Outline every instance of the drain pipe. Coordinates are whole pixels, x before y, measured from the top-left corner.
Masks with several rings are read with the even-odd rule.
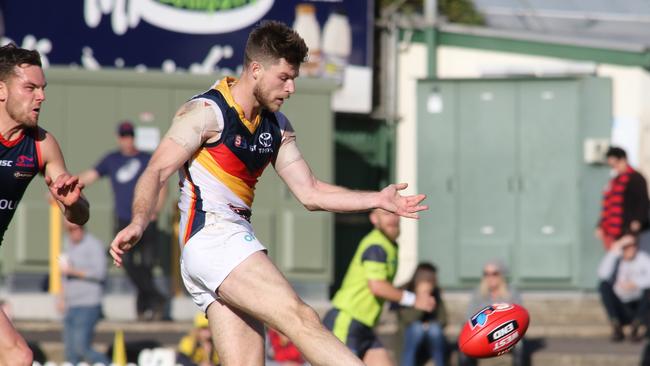
[[[428,64],[427,73],[428,78],[437,78],[437,37],[438,39],[437,30],[437,0],[425,0],[424,6],[425,28],[425,38],[427,46],[428,58]]]

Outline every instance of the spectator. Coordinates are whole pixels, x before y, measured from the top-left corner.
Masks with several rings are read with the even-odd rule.
[[[620,341],[624,339],[623,325],[631,324],[630,339],[634,341],[640,341],[643,336],[640,332],[640,327],[648,328],[648,313],[650,301],[650,255],[638,250],[638,243],[636,235],[627,234],[615,242],[602,260],[598,270],[598,275],[600,282],[599,288],[603,304],[610,320],[612,327],[612,341]]]
[[[521,298],[516,289],[508,284],[507,279],[508,270],[501,260],[491,260],[486,263],[483,268],[483,276],[478,289],[473,294],[466,314],[468,319],[485,307],[495,303],[507,303],[522,304]],[[515,345],[512,351],[513,357],[513,366],[519,366],[527,365],[528,361],[526,357],[523,339]],[[459,362],[460,366],[474,366],[478,364],[477,360],[469,357],[459,351]]]
[[[202,313],[197,313],[194,319],[193,328],[190,333],[183,337],[178,344],[177,363],[184,366],[214,366],[219,365],[219,358],[216,351],[213,346],[212,341],[212,336],[206,316]]]
[[[271,362],[267,362],[267,366],[301,366],[305,364],[305,362],[296,346],[283,334],[276,330],[268,327],[268,335],[270,343],[270,350],[269,355]]]
[[[435,300],[435,305],[432,311],[428,312],[406,307],[398,307],[399,332],[401,336],[397,339],[403,339],[403,346],[401,350],[400,366],[408,366],[423,365],[430,359],[434,360],[436,366],[445,366],[446,341],[443,331],[447,321],[447,315],[446,310],[437,281],[437,269],[432,263],[422,262],[417,267],[410,281],[404,285],[403,289],[419,294],[430,294]]]
[[[92,235],[85,232],[84,227],[65,220],[64,226],[66,234],[64,240],[66,249],[60,258],[60,268],[62,276],[62,296],[59,296],[58,307],[64,314],[64,321],[63,338],[65,346],[65,356],[67,361],[75,365],[84,360],[90,363],[101,363],[108,364],[109,360],[105,355],[93,350],[91,344],[93,339],[95,327],[101,316],[101,303],[106,273],[106,249],[99,240]]]
[[[639,232],[648,228],[648,215],[650,206],[649,201],[646,181],[641,174],[628,165],[626,152],[622,149],[617,147],[610,147],[606,154],[608,164],[616,175],[609,182],[604,191],[600,219],[595,234],[598,239],[602,241],[605,249],[609,250],[613,242],[621,237],[626,233],[638,234]]]
[[[82,172],[78,177],[87,187],[102,177],[110,176],[111,183],[114,196],[115,216],[114,228],[116,233],[128,225],[131,220],[131,209],[135,185],[150,160],[151,155],[136,149],[134,135],[134,125],[128,121],[124,121],[119,124],[117,129],[119,150],[108,153],[100,160],[94,168]],[[158,234],[156,218],[163,206],[167,190],[163,188],[160,192],[158,201],[152,221],[147,227],[138,246],[126,254],[123,263],[128,277],[137,289],[136,309],[138,320],[159,320],[163,319],[166,302],[166,297],[159,291],[154,282],[153,271]]]
[[[405,307],[411,307],[425,311],[432,311],[436,300],[428,293],[417,294],[411,291],[396,288],[392,283],[397,270],[398,256],[398,246],[396,240],[400,233],[400,216],[381,209],[374,209],[368,217],[375,228],[362,239],[351,261],[341,287],[336,293],[332,301],[333,307],[325,316],[323,323],[340,340],[368,365],[393,365],[392,358],[373,330],[379,319],[385,300],[396,302]]]

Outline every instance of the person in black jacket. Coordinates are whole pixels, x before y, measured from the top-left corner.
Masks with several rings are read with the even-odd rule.
[[[409,307],[398,306],[399,338],[403,345],[397,352],[400,366],[412,366],[425,364],[429,360],[434,360],[436,366],[445,366],[447,341],[443,331],[447,321],[447,311],[441,295],[441,291],[437,279],[437,267],[430,262],[420,262],[416,268],[411,279],[401,288],[418,294],[423,293],[431,295],[435,300],[435,305],[432,311],[428,312]]]
[[[648,228],[649,202],[646,179],[628,164],[626,152],[618,147],[610,147],[606,154],[608,164],[616,174],[610,181],[604,190],[600,220],[596,230],[596,237],[602,241],[606,250],[610,249],[613,242],[620,238],[625,234],[636,234]]]

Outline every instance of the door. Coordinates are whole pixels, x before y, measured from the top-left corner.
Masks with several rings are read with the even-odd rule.
[[[419,247],[418,257],[420,261],[430,261],[440,265],[454,262],[457,254],[456,235],[456,195],[458,182],[456,175],[456,127],[458,85],[453,82],[418,83],[418,110],[417,143],[419,154],[417,169],[418,173],[418,192],[428,195],[425,203],[430,206],[429,210],[422,212],[418,227]],[[455,284],[458,276],[458,266],[446,265],[438,272],[439,280],[442,285]]]
[[[572,80],[548,80],[550,81],[519,82],[519,122],[520,158],[519,165],[520,175],[518,183],[520,212],[519,219],[520,235],[516,254],[520,268],[517,271],[522,279],[570,279],[572,266],[571,247],[577,242],[577,190],[578,172],[577,159],[580,155],[577,135],[578,107],[578,83]]]
[[[515,112],[516,94],[512,82],[473,81],[459,83],[458,116],[458,162],[459,190],[458,199],[459,205],[458,216],[460,275],[461,279],[480,277],[480,269],[487,259],[500,258],[509,264],[511,249],[515,243],[516,231],[516,117]]]

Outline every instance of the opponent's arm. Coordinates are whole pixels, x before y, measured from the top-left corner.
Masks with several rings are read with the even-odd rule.
[[[43,130],[40,131],[42,140],[40,144],[42,152],[41,156],[43,160],[45,181],[52,196],[57,202],[67,220],[74,223],[81,225],[85,224],[88,220],[89,216],[89,204],[81,192],[84,186],[79,180],[77,176],[71,176],[66,168],[64,159],[59,145],[54,136]]]
[[[220,133],[221,129],[215,114],[203,101],[196,100],[187,103],[178,111],[169,130],[162,140],[136,184],[132,209],[132,220],[130,224],[117,234],[111,245],[110,253],[118,266],[122,264],[121,256],[138,241],[149,222],[159,202],[160,195],[169,177],[183,165],[200,147],[204,142],[214,138]]]
[[[402,196],[399,192],[407,187],[407,183],[391,184],[379,192],[356,191],[325,183],[317,179],[300,153],[294,140],[281,145],[276,160],[275,167],[278,174],[284,181],[295,196],[308,210],[323,210],[337,212],[353,212],[364,211],[375,208],[381,208],[405,217],[418,218],[417,212],[429,208],[419,203],[426,197],[422,194],[407,196]]]

